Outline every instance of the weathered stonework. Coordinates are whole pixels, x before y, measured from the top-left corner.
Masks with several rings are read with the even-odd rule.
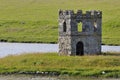
[[[101,32],[102,20],[102,12],[100,11],[94,11],[96,10],[90,11],[86,11],[86,12],[84,15],[81,10],[78,10],[77,13],[73,13],[75,12],[71,10],[66,10],[64,11],[60,10],[59,13],[59,54],[62,55],[91,55],[100,54],[101,52],[101,36],[102,30]],[[78,30],[78,23],[82,24],[82,30],[80,33]]]

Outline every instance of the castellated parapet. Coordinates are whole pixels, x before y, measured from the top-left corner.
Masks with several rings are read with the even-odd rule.
[[[103,12],[94,10],[88,11],[85,12],[87,13],[83,13],[82,10],[78,10],[75,14],[73,10],[60,10],[59,13],[59,54],[62,55],[91,55],[100,54],[101,52],[101,36],[102,30],[101,32],[102,24],[102,13]],[[79,28],[81,28],[81,31],[79,31]],[[81,26],[77,26],[80,24],[81,24]]]

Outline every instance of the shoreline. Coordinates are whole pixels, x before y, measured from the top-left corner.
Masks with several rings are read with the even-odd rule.
[[[13,75],[11,76],[19,75],[17,76],[23,75],[32,76],[36,76],[49,77],[75,77],[79,78],[77,77],[83,78],[87,78],[100,79],[120,79],[120,75],[119,77],[111,77],[97,76],[88,76],[74,75],[64,74],[60,75],[62,74],[55,72],[49,72],[51,73],[45,72],[36,73],[34,72],[28,72],[18,73],[14,72],[16,73],[8,73],[0,74],[0,78],[2,76],[6,76]]]
[[[95,77],[87,77],[73,76],[66,76],[68,75],[60,76],[48,76],[36,75],[22,74],[13,74],[9,75],[0,75],[0,80],[7,80],[11,79],[12,80],[17,80],[15,79],[20,80],[21,80],[22,77],[22,80],[27,80],[25,79],[29,80],[33,79],[31,80],[37,80],[35,79],[40,80],[119,80],[120,78],[109,78]]]
[[[58,44],[58,42],[40,42],[38,41],[39,42],[34,41],[36,42],[32,41],[20,41],[22,42],[16,41],[8,41],[0,40],[1,43],[34,43],[32,44],[36,43],[47,44]],[[100,45],[111,46],[120,46],[120,44],[107,44],[103,43]]]

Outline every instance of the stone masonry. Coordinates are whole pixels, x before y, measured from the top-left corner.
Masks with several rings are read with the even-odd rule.
[[[101,52],[101,36],[102,30],[101,32],[102,24],[102,12],[100,11],[96,11],[94,10],[90,11],[86,11],[86,13],[83,13],[82,10],[78,10],[75,14],[73,10],[60,10],[59,13],[59,55],[93,55],[100,54]],[[82,24],[82,29],[80,33],[78,30],[78,26],[79,28],[78,24]]]

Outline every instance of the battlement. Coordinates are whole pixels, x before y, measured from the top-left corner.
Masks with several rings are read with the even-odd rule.
[[[102,11],[90,10],[92,11],[86,11],[86,13],[83,13],[82,10],[78,10],[76,13],[72,10],[60,10],[59,12],[59,16],[65,16],[63,17],[68,16],[69,16],[73,18],[78,18],[78,17],[83,19],[84,18],[88,18],[86,19],[90,18],[88,19],[95,18],[102,18]]]

